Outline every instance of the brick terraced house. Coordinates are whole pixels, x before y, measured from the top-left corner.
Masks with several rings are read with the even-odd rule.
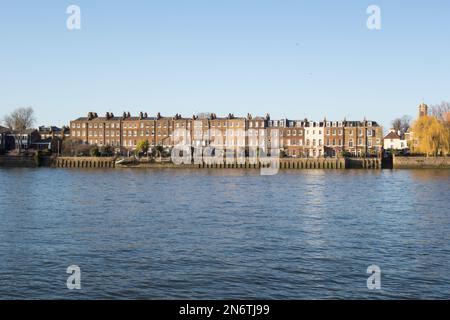
[[[282,119],[278,120],[271,119],[269,115],[262,117],[254,117],[249,114],[245,117],[237,117],[230,113],[225,117],[218,117],[215,113],[200,117],[196,116],[185,118],[178,114],[173,117],[164,117],[159,113],[154,117],[149,117],[147,113],[140,112],[139,116],[131,116],[129,112],[125,112],[120,116],[116,116],[108,111],[104,117],[100,117],[94,112],[89,112],[87,116],[71,121],[70,126],[71,137],[79,139],[87,144],[101,146],[111,146],[117,149],[134,150],[140,141],[147,140],[151,148],[159,146],[169,149],[176,145],[190,145],[194,147],[208,147],[212,150],[219,149],[230,155],[237,157],[261,150],[267,151],[270,146],[276,146],[290,157],[336,157],[346,152],[354,156],[379,155],[383,146],[383,128],[373,121],[331,121],[327,120],[319,121]]]

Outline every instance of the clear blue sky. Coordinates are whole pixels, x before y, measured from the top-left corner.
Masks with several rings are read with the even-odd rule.
[[[365,116],[388,126],[393,118],[405,114],[416,115],[416,107],[423,99],[430,104],[450,99],[450,0],[410,1],[349,0],[343,1],[227,0],[102,1],[98,0],[48,1],[1,1],[0,8],[0,117],[17,107],[32,106],[36,112],[38,123],[61,125],[90,111],[96,111],[100,114],[110,111],[120,114],[125,110],[136,113],[142,110],[155,114],[173,115],[178,112],[185,116],[204,111],[213,111],[219,114],[263,114],[268,111],[273,118],[282,118],[341,119],[345,117],[360,120]],[[366,27],[366,10],[369,4],[380,5],[382,15],[382,31],[369,31]],[[66,7],[71,4],[79,5],[82,12],[82,29],[77,31],[66,30]]]

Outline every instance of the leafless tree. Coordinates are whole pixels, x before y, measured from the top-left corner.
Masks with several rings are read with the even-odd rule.
[[[404,117],[394,119],[392,122],[392,127],[396,132],[400,132],[401,135],[403,135],[407,132],[411,125],[412,119],[410,116],[406,115],[402,116]]]
[[[31,107],[26,108],[19,108],[13,111],[11,114],[4,117],[4,123],[11,131],[12,129],[16,144],[17,147],[20,153],[22,144],[22,139],[27,130],[31,128],[35,122],[34,111]]]
[[[432,105],[430,109],[431,114],[439,120],[441,121],[445,121],[448,119],[447,117],[450,112],[450,102],[443,101],[440,104]]]

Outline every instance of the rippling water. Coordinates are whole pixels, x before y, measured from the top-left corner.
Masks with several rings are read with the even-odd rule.
[[[450,171],[297,171],[281,172],[275,176],[260,176],[258,171],[222,170],[137,170],[0,169],[0,299],[24,298],[103,299],[142,298],[146,299],[281,298],[295,299],[358,298],[450,298]],[[382,273],[382,290],[368,291],[366,268],[373,264],[380,266]],[[78,265],[81,269],[82,291],[69,291],[66,287],[68,265]]]

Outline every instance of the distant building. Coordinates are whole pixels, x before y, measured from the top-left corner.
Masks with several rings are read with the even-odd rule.
[[[40,136],[38,130],[34,129],[28,129],[23,132],[19,133],[15,131],[11,131],[8,135],[8,137],[10,137],[15,140],[14,141],[14,148],[19,149],[19,143],[20,145],[20,149],[24,149],[25,150],[30,148],[34,143],[39,141],[40,140]]]
[[[61,151],[62,143],[62,139],[70,137],[70,128],[66,126],[61,128],[54,126],[39,126],[38,131],[40,138],[38,141],[33,141],[32,147],[38,150],[50,150],[58,153]]]
[[[7,128],[0,126],[0,152],[4,152],[10,150],[14,148],[14,141],[10,136],[11,130]]]
[[[283,140],[283,145],[286,155],[293,157],[307,157],[306,140],[306,131],[309,123],[307,119],[303,120],[290,120],[286,119],[283,121],[284,127],[282,132]]]
[[[90,145],[109,146],[119,149],[134,150],[139,141],[145,140],[149,142],[150,149],[157,147],[170,148],[183,142],[194,147],[209,147],[213,150],[223,150],[228,155],[233,154],[237,157],[254,152],[260,153],[261,151],[270,153],[276,143],[279,150],[289,157],[332,157],[339,156],[343,151],[355,156],[379,155],[383,146],[382,137],[382,127],[374,121],[326,121],[292,120],[288,119],[272,120],[269,115],[252,117],[249,113],[246,117],[237,117],[230,113],[225,117],[218,117],[214,114],[200,118],[196,116],[185,118],[178,114],[173,117],[164,117],[159,113],[154,117],[150,117],[142,111],[138,117],[131,116],[129,112],[125,112],[120,117],[108,112],[104,117],[100,117],[94,112],[89,112],[88,116],[79,118],[70,123],[70,136]]]
[[[380,155],[382,147],[383,128],[377,123],[378,122],[365,120],[361,121],[350,121],[344,120],[343,124],[344,126],[344,150],[355,156],[361,156],[369,154],[374,155]]]
[[[65,126],[61,128],[54,126],[40,126],[38,129],[41,139],[46,140],[44,139],[54,138],[58,138],[62,139],[64,137],[70,137],[70,128],[69,128]]]
[[[344,150],[344,121],[327,121],[326,119],[324,120],[325,126],[324,131],[325,135],[324,136],[325,152],[327,156],[335,157],[341,154]]]
[[[324,157],[324,122],[308,121],[304,130],[305,134],[305,142],[306,140],[305,149],[305,155],[308,157]]]
[[[387,150],[403,150],[408,148],[407,140],[402,138],[394,129],[390,129],[390,132],[384,137],[383,141],[384,149]]]

